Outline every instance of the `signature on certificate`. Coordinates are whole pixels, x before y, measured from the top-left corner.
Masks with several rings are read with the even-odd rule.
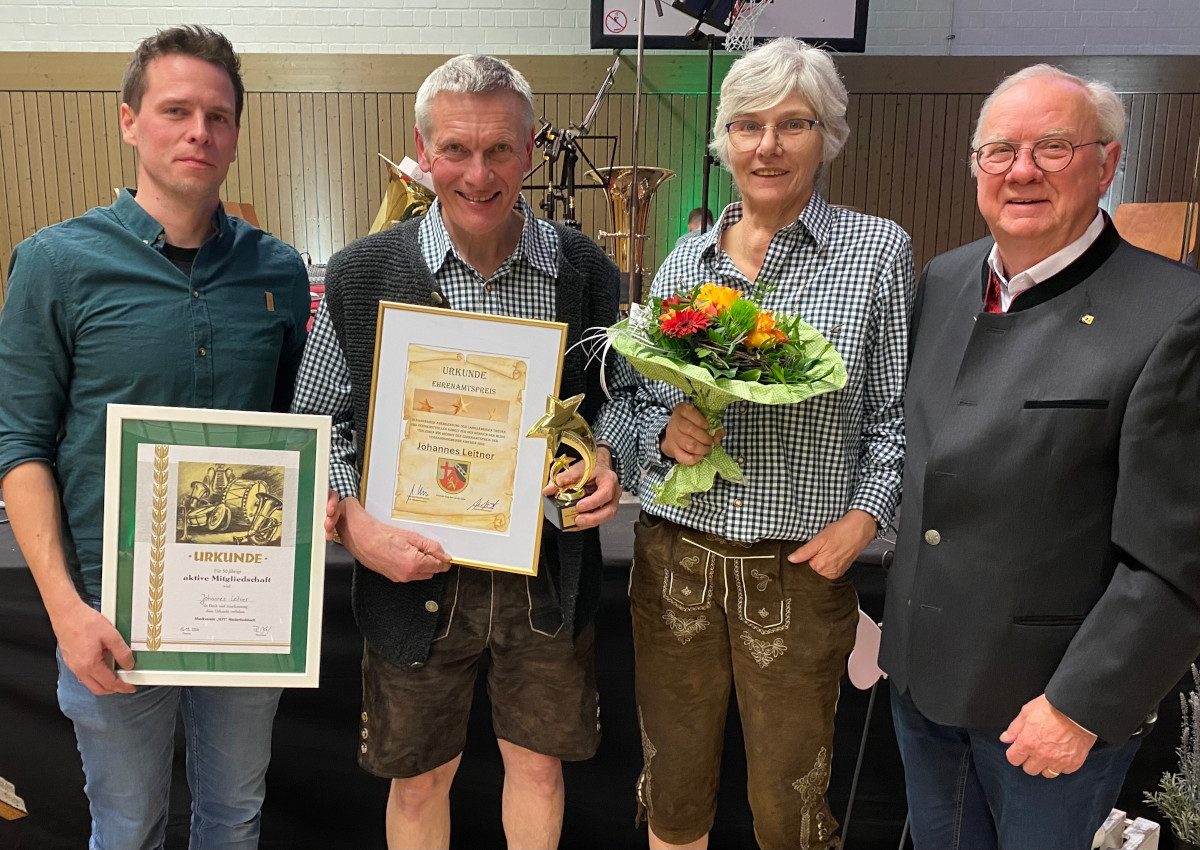
[[[415,498],[420,499],[428,498],[429,494],[420,484],[414,484],[410,489],[405,501],[411,501]]]
[[[482,498],[477,500],[470,506],[469,510],[476,511],[481,511],[485,512],[494,510],[498,504],[499,499],[488,499]]]

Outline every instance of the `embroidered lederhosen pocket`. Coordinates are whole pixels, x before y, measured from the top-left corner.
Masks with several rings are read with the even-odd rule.
[[[453,621],[457,603],[461,573],[461,568],[454,566],[447,578],[444,594],[439,610],[439,619],[434,633],[433,642],[440,641],[449,635]]]
[[[689,612],[707,609],[712,606],[713,576],[716,557],[714,553],[691,540],[682,534],[673,549],[671,564],[665,568],[662,594],[665,601],[672,607],[680,611]]]
[[[765,635],[787,630],[791,620],[791,598],[784,596],[780,581],[780,560],[775,555],[730,558],[737,594],[737,617],[744,623],[759,633]]]

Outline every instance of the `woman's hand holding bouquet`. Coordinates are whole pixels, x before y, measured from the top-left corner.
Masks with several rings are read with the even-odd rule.
[[[760,285],[750,297],[734,289],[706,283],[661,299],[651,297],[646,305],[634,305],[630,317],[609,329],[608,336],[613,346],[645,377],[671,384],[691,396],[691,402],[707,423],[707,434],[716,435],[727,406],[738,399],[762,404],[794,403],[824,392],[840,389],[846,382],[845,368],[840,356],[820,333],[797,317],[762,309],[759,305],[768,288]],[[656,493],[655,503],[688,506],[691,494],[710,490],[717,474],[734,483],[743,481],[741,470],[718,444],[697,463],[687,465],[685,457],[672,469]]]

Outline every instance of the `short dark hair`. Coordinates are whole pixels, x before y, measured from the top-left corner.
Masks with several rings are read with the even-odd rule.
[[[135,50],[125,71],[122,87],[122,99],[135,113],[139,112],[146,87],[146,71],[151,62],[160,57],[172,55],[190,56],[210,63],[226,71],[229,76],[235,92],[235,124],[240,127],[245,91],[241,76],[240,58],[227,38],[220,33],[202,25],[185,25],[158,31],[142,41]]]
[[[714,220],[712,211],[702,207],[696,207],[689,213],[688,220],[689,225],[702,223],[701,221],[708,225],[712,225]]]

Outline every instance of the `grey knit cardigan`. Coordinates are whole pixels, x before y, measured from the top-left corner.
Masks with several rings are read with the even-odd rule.
[[[425,305],[440,305],[448,303],[421,255],[418,243],[419,218],[356,241],[331,257],[326,274],[326,304],[351,376],[354,431],[356,435],[356,463],[361,473],[369,406],[379,300]],[[445,573],[424,581],[396,583],[355,561],[351,601],[358,627],[374,651],[400,666],[420,666],[427,659],[438,619],[437,606],[427,606],[430,601],[441,603],[446,587]],[[618,318],[618,271],[599,246],[579,232],[556,224],[560,247],[555,296],[557,320],[568,325],[567,347],[571,349],[589,327],[612,325]],[[543,529],[542,568],[549,568],[560,601],[565,627],[577,635],[590,622],[598,606],[602,563],[597,529],[562,533],[546,522]],[[587,395],[581,411],[591,422],[603,401],[600,364],[587,365],[587,357],[579,347],[565,355],[560,394],[564,399],[583,392]]]

